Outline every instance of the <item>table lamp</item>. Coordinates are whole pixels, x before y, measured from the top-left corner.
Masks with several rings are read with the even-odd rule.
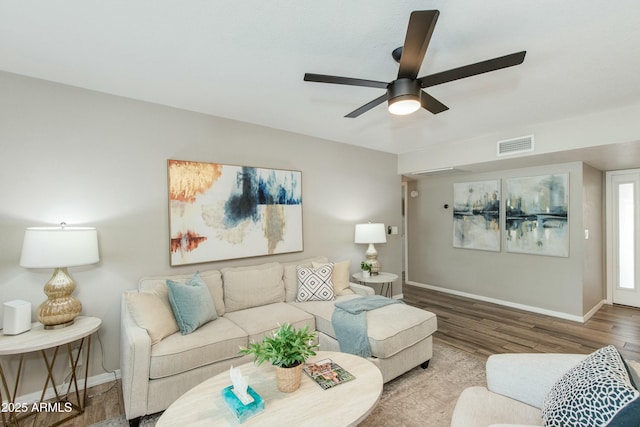
[[[378,253],[373,244],[380,243],[386,243],[386,238],[385,227],[383,223],[368,223],[366,224],[356,224],[355,229],[355,243],[360,244],[368,244],[368,247],[365,253],[366,257],[366,263],[370,266],[372,275],[377,275],[381,269],[381,265],[377,259]]]
[[[38,320],[43,324],[45,329],[55,329],[72,325],[75,318],[81,313],[82,305],[72,294],[76,286],[74,280],[69,276],[67,268],[70,267],[94,264],[99,261],[97,233],[95,228],[87,227],[67,227],[64,222],[58,227],[34,227],[26,229],[20,262],[21,266],[27,268],[54,268],[54,272],[51,278],[44,286],[44,292],[49,298],[39,306],[37,313]]]

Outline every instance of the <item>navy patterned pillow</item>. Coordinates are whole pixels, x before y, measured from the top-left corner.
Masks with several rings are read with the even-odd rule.
[[[570,426],[580,427],[611,426],[631,426],[638,427],[640,423],[640,392],[633,387],[625,365],[621,356],[614,346],[608,346],[594,352],[579,364],[567,372],[552,388],[546,397],[542,409],[542,415],[545,426],[563,427]]]
[[[332,281],[333,263],[329,263],[323,265],[316,269],[302,266],[297,266],[298,289],[296,299],[297,302],[313,301],[330,301],[335,299],[334,286]]]

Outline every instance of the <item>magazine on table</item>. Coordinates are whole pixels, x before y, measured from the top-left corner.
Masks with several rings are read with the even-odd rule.
[[[303,369],[306,374],[325,390],[348,381],[355,379],[355,376],[330,359],[324,359],[317,362],[306,364]]]

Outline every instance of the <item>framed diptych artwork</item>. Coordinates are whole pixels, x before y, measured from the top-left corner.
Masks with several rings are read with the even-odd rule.
[[[302,184],[300,171],[274,169],[177,160],[168,160],[170,255],[171,266],[302,251],[303,247],[302,222]]]

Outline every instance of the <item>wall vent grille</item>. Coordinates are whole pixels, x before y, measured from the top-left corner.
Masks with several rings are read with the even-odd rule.
[[[497,155],[502,156],[530,152],[534,151],[534,139],[533,135],[526,136],[515,138],[507,140],[497,141]]]

